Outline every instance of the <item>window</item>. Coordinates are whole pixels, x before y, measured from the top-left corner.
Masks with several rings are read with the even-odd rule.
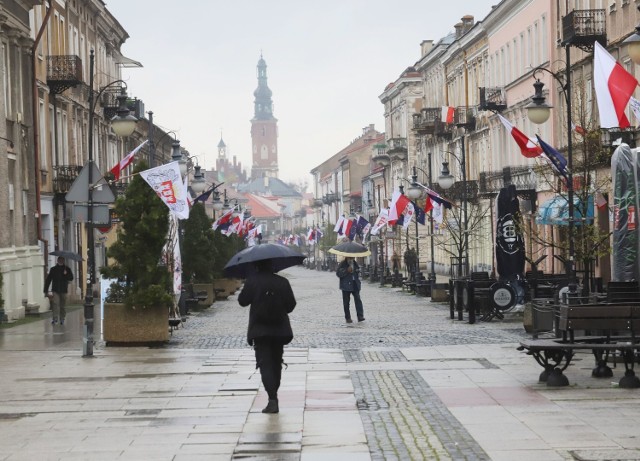
[[[2,70],[2,74],[4,89],[5,105],[7,117],[10,118],[10,114],[12,113],[12,104],[11,91],[12,85],[10,69],[10,58],[9,47],[6,42],[2,42],[2,64],[1,62]]]
[[[45,104],[43,99],[39,99],[39,139],[40,161],[40,170],[47,170],[47,149],[46,126],[46,121]]]

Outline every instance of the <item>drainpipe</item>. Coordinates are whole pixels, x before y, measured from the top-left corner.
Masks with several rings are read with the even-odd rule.
[[[47,11],[32,47],[32,86],[33,90],[32,101],[32,108],[34,147],[34,165],[36,197],[36,208],[37,240],[44,243],[44,270],[45,276],[48,268],[48,243],[42,239],[41,200],[41,185],[40,162],[39,139],[39,123],[38,116],[39,112],[37,79],[36,75],[37,51],[38,46],[44,32],[53,9],[50,6]]]

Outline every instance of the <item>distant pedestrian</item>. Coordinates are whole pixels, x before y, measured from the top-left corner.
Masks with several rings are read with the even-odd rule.
[[[293,335],[288,314],[294,310],[296,303],[289,281],[285,278],[274,273],[271,260],[256,261],[257,273],[248,277],[238,298],[238,302],[242,306],[250,305],[247,339],[249,345],[254,347],[256,360],[256,366],[260,371],[262,382],[268,395],[268,405],[261,411],[265,413],[279,413],[279,407],[277,394],[280,386],[283,361],[284,346],[292,341]]]
[[[350,301],[351,295],[353,295],[357,317],[359,322],[364,321],[363,304],[360,297],[361,283],[359,276],[360,270],[359,266],[353,257],[346,257],[339,265],[335,274],[340,278],[339,286],[343,296],[343,306],[345,317],[347,323],[352,323],[350,311]]]
[[[68,285],[73,279],[73,274],[70,268],[66,266],[64,257],[61,256],[57,258],[57,264],[51,268],[45,281],[44,294],[52,300],[52,307],[53,315],[51,323],[56,324],[59,320],[61,325],[64,324],[66,313],[66,299],[68,291]],[[51,285],[51,294],[48,290]]]

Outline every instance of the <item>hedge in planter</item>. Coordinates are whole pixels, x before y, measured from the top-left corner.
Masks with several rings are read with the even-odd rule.
[[[171,275],[166,266],[160,264],[169,225],[169,210],[153,190],[139,175],[135,175],[128,187],[124,196],[117,199],[115,206],[115,211],[121,220],[117,230],[117,241],[108,248],[107,256],[112,259],[111,263],[102,269],[103,275],[120,281],[111,286],[108,292],[107,302],[120,301],[129,309],[153,309],[164,321],[165,328],[162,336],[165,337],[168,330],[168,314],[174,298],[170,295]],[[145,162],[140,162],[133,173],[139,172],[148,168]],[[105,316],[105,332],[107,327],[108,320]],[[135,342],[135,338],[131,338],[128,342]]]

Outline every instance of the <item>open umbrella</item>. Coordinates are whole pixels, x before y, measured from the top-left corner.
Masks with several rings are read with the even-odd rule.
[[[225,276],[245,278],[255,270],[254,265],[255,262],[265,260],[272,260],[273,268],[274,272],[296,265],[302,264],[306,256],[291,248],[284,245],[266,243],[249,247],[235,254],[227,263],[224,268]]]
[[[338,244],[328,250],[328,252],[337,255],[347,257],[362,257],[371,255],[370,250],[365,246],[359,243],[351,241],[347,241]]]
[[[78,253],[67,251],[60,250],[56,250],[49,253],[50,255],[64,257],[66,260],[83,261],[83,259]]]

